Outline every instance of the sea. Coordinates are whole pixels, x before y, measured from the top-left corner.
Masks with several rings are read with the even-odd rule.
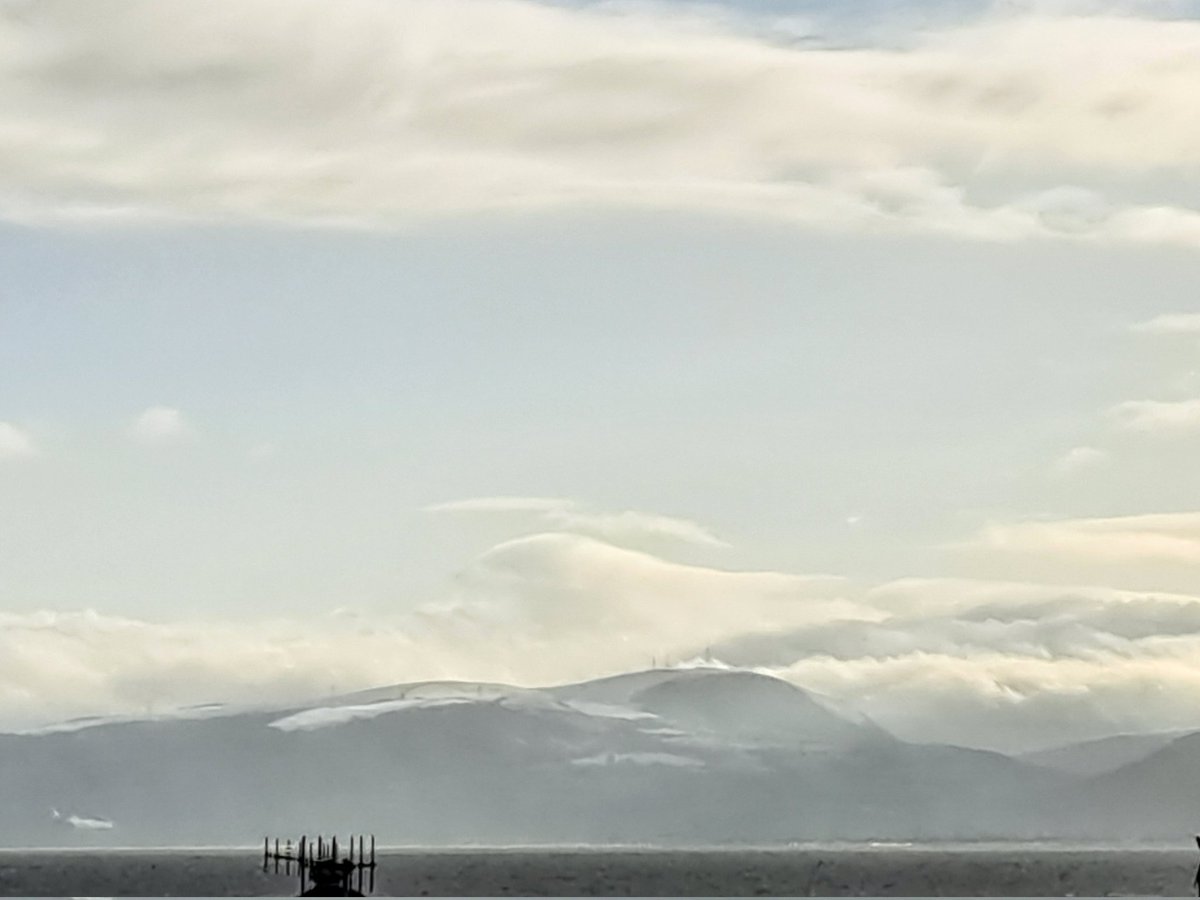
[[[369,896],[674,896],[678,897],[813,896],[1006,896],[1013,897],[1196,896],[1197,849],[1151,846],[1091,846],[1030,843],[960,844],[811,844],[754,848],[548,847],[391,848],[378,853],[374,881],[365,878],[362,892]],[[296,869],[264,863],[260,848],[86,849],[0,849],[0,895],[79,897],[150,896],[297,896],[301,888]]]

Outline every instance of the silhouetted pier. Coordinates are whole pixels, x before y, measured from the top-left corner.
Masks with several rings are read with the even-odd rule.
[[[364,880],[367,893],[374,891],[376,860],[376,843],[374,834],[369,836],[369,850],[366,835],[350,835],[349,842],[340,844],[337,836],[327,837],[319,835],[312,839],[303,834],[296,843],[289,839],[282,842],[277,838],[264,837],[263,869],[268,872],[273,863],[275,873],[292,874],[293,864],[300,879],[301,896],[363,896]]]

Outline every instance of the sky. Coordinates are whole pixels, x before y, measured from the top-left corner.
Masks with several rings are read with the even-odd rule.
[[[1200,77],[1200,5],[1184,2],[656,2],[496,0],[94,0],[0,1],[0,728],[18,729],[81,714],[138,714],[216,700],[270,703],[401,681],[455,677],[542,685],[704,657],[777,675],[907,737],[1013,750],[1125,732],[1200,726],[1200,179],[1194,87]]]

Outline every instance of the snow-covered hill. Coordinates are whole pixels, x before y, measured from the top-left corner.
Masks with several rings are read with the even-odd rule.
[[[0,736],[0,845],[241,843],[267,833],[374,831],[382,840],[418,843],[502,842],[765,842],[828,838],[929,838],[1020,832],[1037,796],[1060,786],[1055,774],[990,753],[901,743],[869,723],[849,721],[787,682],[750,672],[697,668],[656,670],[544,689],[446,682],[401,685],[325,699],[302,707],[275,710],[199,709],[141,721],[90,721],[32,734]],[[75,810],[112,828],[64,829],[51,810]]]
[[[779,679],[744,671],[703,668],[648,671],[624,675],[553,689],[553,694],[574,704],[597,701],[650,714],[695,736],[709,735],[732,744],[779,745],[810,749],[829,749],[868,739],[882,739],[884,735],[872,726],[851,722],[821,705],[805,692]]]

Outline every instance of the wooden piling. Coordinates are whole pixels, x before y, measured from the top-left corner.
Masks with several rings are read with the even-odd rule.
[[[374,867],[375,865],[375,837],[372,833],[371,838],[371,866]]]

